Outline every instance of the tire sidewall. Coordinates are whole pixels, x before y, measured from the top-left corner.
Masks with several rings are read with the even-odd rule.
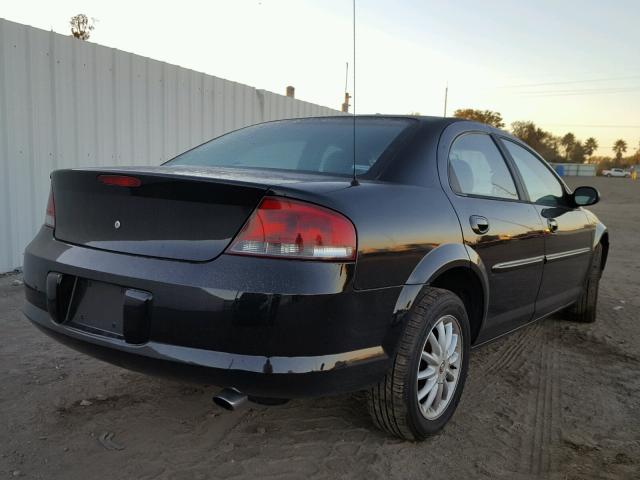
[[[586,291],[588,308],[593,309],[594,320],[595,318],[595,311],[597,306],[597,302],[599,289],[599,284],[601,273],[602,251],[601,245],[597,245],[589,274],[589,276]]]
[[[429,306],[423,317],[420,335],[417,335],[413,347],[413,353],[408,371],[408,376],[405,380],[405,399],[408,409],[408,423],[412,428],[414,434],[417,439],[422,439],[437,432],[442,429],[452,416],[460,400],[468,370],[470,347],[470,330],[468,316],[463,303],[454,293],[441,297],[437,303]],[[460,374],[454,395],[444,412],[437,418],[433,420],[426,419],[421,413],[417,398],[417,373],[419,368],[421,352],[425,341],[438,319],[447,314],[453,315],[459,322],[462,335],[462,361]]]

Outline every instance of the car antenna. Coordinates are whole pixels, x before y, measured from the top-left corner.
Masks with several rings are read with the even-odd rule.
[[[356,0],[352,0],[353,8],[353,93],[352,97],[353,113],[353,173],[351,182],[351,186],[358,186],[359,184],[356,175]]]

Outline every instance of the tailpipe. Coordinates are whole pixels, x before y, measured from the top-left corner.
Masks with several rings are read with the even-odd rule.
[[[214,403],[219,406],[225,409],[230,411],[235,410],[244,404],[247,400],[247,396],[243,394],[235,388],[225,388],[216,395],[213,398]]]

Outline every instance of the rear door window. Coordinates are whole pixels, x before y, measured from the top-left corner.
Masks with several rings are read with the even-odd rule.
[[[559,181],[547,166],[544,165],[542,161],[524,148],[509,140],[503,139],[504,144],[514,161],[523,181],[531,201],[537,204],[549,206],[560,206],[564,205],[564,191]]]
[[[454,141],[449,154],[449,178],[452,189],[457,193],[502,199],[517,200],[518,195],[514,180],[500,152],[491,137],[485,134],[465,134]]]

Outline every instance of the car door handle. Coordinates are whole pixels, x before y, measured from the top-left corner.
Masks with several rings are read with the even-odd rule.
[[[489,230],[489,223],[488,219],[482,216],[472,215],[469,220],[470,221],[470,225],[473,231],[478,234],[486,234]]]
[[[552,218],[551,218],[547,220],[548,227],[550,232],[556,232],[558,229],[558,223],[556,219]]]

